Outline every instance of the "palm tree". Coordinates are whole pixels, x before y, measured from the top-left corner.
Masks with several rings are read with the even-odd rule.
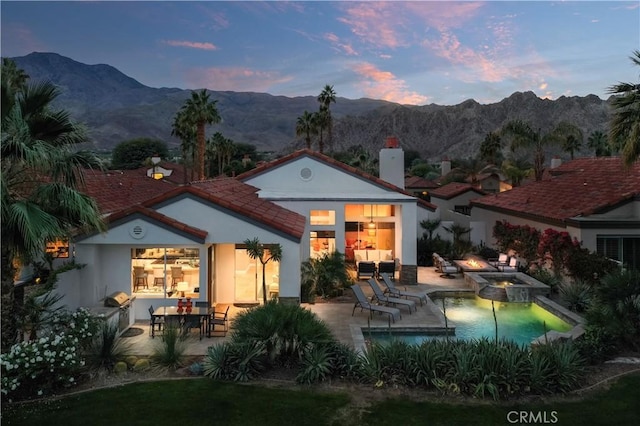
[[[183,165],[184,177],[184,183],[186,184],[188,180],[187,175],[187,164],[192,172],[189,180],[194,180],[193,172],[194,173],[196,146],[196,139],[197,129],[196,125],[190,122],[187,115],[184,110],[180,110],[176,115],[172,124],[172,130],[171,135],[178,137],[181,141],[181,146],[180,144]]]
[[[332,85],[327,84],[323,89],[317,99],[320,104],[320,112],[325,112],[326,116],[324,120],[324,125],[327,129],[327,143],[331,151],[333,147],[332,130],[333,124],[332,117],[330,109],[330,104],[336,102],[336,93]]]
[[[190,123],[196,126],[196,134],[198,166],[198,180],[206,179],[205,170],[205,157],[206,145],[205,126],[208,124],[215,124],[221,121],[216,105],[218,100],[210,101],[206,89],[203,89],[199,92],[192,91],[190,98],[186,101],[179,113],[185,114],[185,120]]]
[[[579,128],[571,124],[564,122],[559,123],[556,127],[546,134],[541,134],[541,129],[535,130],[528,124],[520,120],[514,120],[504,125],[501,131],[502,135],[511,139],[510,147],[512,152],[519,147],[533,150],[533,164],[535,180],[540,181],[543,177],[545,158],[545,147],[549,145],[558,144],[565,138],[571,135],[580,140],[582,139],[582,134]]]
[[[47,241],[67,238],[73,229],[86,230],[103,230],[104,226],[95,201],[80,191],[84,182],[83,169],[89,167],[102,167],[99,159],[92,153],[72,150],[76,144],[88,141],[84,128],[72,122],[68,113],[62,110],[54,110],[50,105],[60,92],[53,84],[46,82],[22,86],[13,86],[2,78],[2,111],[0,192],[1,200],[2,305],[2,344],[11,344],[15,339],[16,314],[13,310],[13,283],[17,263],[25,265],[42,255]]]
[[[306,148],[311,150],[311,135],[317,135],[318,131],[315,125],[313,114],[305,110],[302,116],[298,117],[296,124],[296,136],[305,136]]]
[[[438,227],[439,227],[441,223],[441,219],[428,219],[420,221],[420,226],[424,229],[423,236],[423,237],[427,237],[428,236],[429,241],[433,240],[433,234]]]
[[[607,135],[602,132],[598,130],[591,133],[587,141],[587,145],[589,148],[594,150],[597,157],[604,156],[611,156],[611,147],[607,141]]]
[[[499,134],[493,132],[489,132],[485,137],[483,141],[480,146],[480,158],[490,164],[498,165],[501,161],[502,153],[501,154],[502,146],[502,142]]]
[[[269,245],[268,248],[263,245],[257,237],[253,239],[246,239],[243,243],[247,246],[246,249],[247,254],[253,259],[258,259],[262,265],[262,279],[263,301],[265,305],[267,302],[266,275],[266,266],[270,261],[279,262],[282,258],[282,247],[278,244]]]
[[[580,139],[574,134],[568,134],[563,142],[563,150],[569,153],[571,160],[573,160],[575,151],[579,150],[582,144],[582,134],[580,131]]]
[[[474,186],[479,186],[479,175],[486,173],[492,173],[496,171],[496,168],[492,165],[488,165],[478,158],[468,158],[464,159],[456,160],[456,167],[453,169],[451,174],[454,179],[466,180]]]
[[[623,144],[621,151],[624,164],[629,166],[640,158],[640,84],[626,83],[620,83],[610,87],[608,92],[614,95],[611,105],[614,110],[611,118],[609,138],[610,143],[614,144],[621,139]],[[640,50],[635,50],[630,58],[634,64],[640,66]]]
[[[511,181],[511,185],[514,187],[520,186],[521,182],[525,179],[532,173],[533,169],[532,165],[524,158],[520,157],[511,157],[503,162],[501,170],[504,175]]]
[[[318,151],[323,154],[324,150],[323,130],[328,127],[329,123],[329,111],[321,109],[319,111],[313,114],[313,121],[314,125],[318,132],[319,136]]]

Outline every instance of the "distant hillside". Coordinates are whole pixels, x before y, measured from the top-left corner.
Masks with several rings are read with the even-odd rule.
[[[521,118],[544,130],[561,120],[569,121],[581,127],[586,137],[594,130],[606,131],[608,119],[608,104],[594,95],[583,97],[562,97],[555,101],[543,100],[529,92],[514,94],[498,103],[485,105],[469,100],[455,106],[406,106],[378,100],[365,99],[353,100],[339,98],[331,107],[335,119],[334,130],[335,149],[341,149],[357,144],[377,152],[387,135],[396,135],[405,149],[415,149],[425,158],[437,159],[444,155],[452,157],[466,157],[474,154],[486,134],[497,129],[506,122],[515,118]],[[87,124],[96,149],[109,150],[119,142],[136,137],[151,137],[165,140],[171,146],[179,145],[179,141],[170,135],[172,119],[192,91],[175,88],[149,88],[108,65],[86,65],[54,53],[32,53],[26,56],[11,58],[34,80],[50,80],[63,90],[56,104],[70,111],[75,119]],[[316,111],[318,106],[315,96],[298,97],[294,98],[249,92],[212,91],[212,99],[218,100],[218,108],[223,122],[211,128],[208,133],[219,131],[236,142],[250,143],[265,151],[281,151],[303,146],[302,141],[295,138],[295,121],[305,110]]]

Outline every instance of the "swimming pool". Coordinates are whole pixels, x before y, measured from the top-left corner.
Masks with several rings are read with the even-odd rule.
[[[529,344],[547,331],[555,330],[559,332],[566,332],[572,329],[572,325],[534,303],[494,302],[498,328],[498,339],[506,338],[521,344]],[[475,297],[451,297],[437,298],[432,301],[442,310],[442,303],[443,299],[449,327],[455,327],[455,339],[469,339],[486,337],[491,339],[495,338],[495,325],[492,312],[491,301],[474,296]],[[445,335],[435,335],[427,331],[423,332],[403,332],[399,330],[391,332],[387,331],[369,333],[364,330],[363,334],[373,340],[383,342],[398,338],[412,344],[419,344],[426,340],[437,339],[444,339]]]

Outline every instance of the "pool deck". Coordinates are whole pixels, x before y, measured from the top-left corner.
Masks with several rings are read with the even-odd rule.
[[[368,311],[361,312],[358,307],[352,317],[353,302],[332,303],[301,304],[313,312],[328,325],[334,335],[339,341],[354,347],[360,346],[360,342],[354,342],[353,329],[359,330],[365,327],[384,328],[389,326],[388,316],[375,314],[370,320]],[[470,287],[465,283],[462,274],[457,274],[452,278],[442,278],[438,272],[432,267],[418,267],[418,285],[408,287],[407,291],[416,290],[432,292],[437,291],[470,291]],[[402,318],[395,323],[391,323],[391,328],[400,329],[408,329],[426,327],[442,327],[442,316],[438,314],[437,308],[430,302],[421,306],[416,301],[416,311],[410,314],[406,308],[400,307]],[[152,354],[156,346],[161,345],[163,340],[159,337],[151,338],[149,334],[149,322],[135,322],[134,327],[143,329],[143,333],[139,335],[122,339],[130,347],[130,353],[140,356],[146,356]],[[215,337],[199,339],[197,333],[193,332],[186,344],[185,355],[204,355],[209,347],[229,340],[230,332],[223,338],[219,332]],[[358,281],[366,296],[372,296],[372,290],[365,281]],[[231,306],[229,314],[232,318],[245,308]]]

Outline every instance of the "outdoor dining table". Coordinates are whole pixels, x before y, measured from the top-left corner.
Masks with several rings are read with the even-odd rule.
[[[153,313],[154,318],[164,318],[165,325],[170,322],[175,321],[182,327],[183,327],[187,324],[189,319],[193,317],[197,317],[200,324],[200,335],[199,333],[200,340],[206,333],[205,327],[208,327],[208,322],[207,318],[211,312],[211,308],[207,307],[192,307],[189,311],[185,308],[180,309],[176,306],[157,307]],[[155,326],[152,330],[152,338],[155,337]]]

